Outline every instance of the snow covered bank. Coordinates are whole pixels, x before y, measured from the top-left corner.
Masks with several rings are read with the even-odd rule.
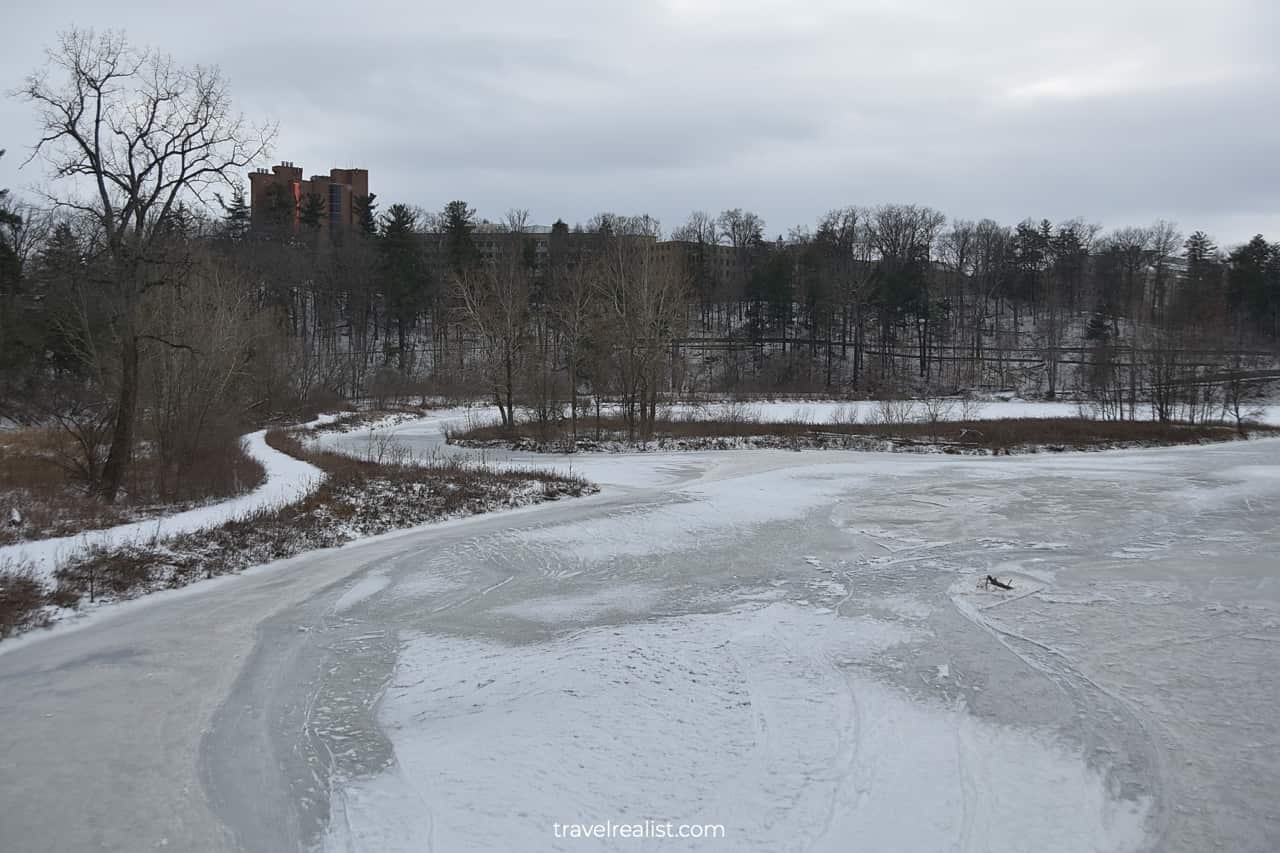
[[[249,494],[172,515],[69,536],[17,543],[0,548],[0,564],[30,565],[39,577],[50,581],[54,569],[63,561],[93,546],[106,547],[145,543],[166,537],[211,527],[265,508],[286,504],[304,495],[323,479],[323,472],[309,464],[268,447],[264,429],[243,437],[246,453],[262,465],[266,473],[265,482]],[[323,416],[309,425],[327,423],[333,416]]]

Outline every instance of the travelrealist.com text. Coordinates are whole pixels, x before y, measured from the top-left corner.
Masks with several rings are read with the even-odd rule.
[[[646,820],[641,822],[561,823],[553,823],[553,832],[556,838],[581,839],[613,839],[618,838],[643,839],[725,839],[725,827],[718,824],[677,824],[667,821]]]

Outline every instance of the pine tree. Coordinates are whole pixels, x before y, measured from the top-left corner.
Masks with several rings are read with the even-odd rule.
[[[217,195],[217,200],[224,213],[223,224],[223,232],[230,239],[234,241],[242,240],[248,235],[251,225],[251,210],[246,201],[243,187],[236,183],[232,188],[231,199],[229,203],[225,201],[221,195]]]
[[[1086,340],[1094,342],[1106,342],[1110,333],[1110,328],[1104,307],[1100,305],[1090,316],[1085,333]]]
[[[353,208],[358,229],[366,236],[373,237],[378,234],[378,226],[376,194],[371,194],[356,196],[353,200]]]
[[[472,235],[475,229],[475,210],[467,206],[466,201],[455,200],[448,203],[441,214],[445,236],[446,250],[451,270],[458,275],[479,263],[479,253]]]
[[[381,218],[380,247],[382,251],[382,270],[385,298],[390,312],[396,321],[398,350],[398,369],[404,374],[408,368],[408,334],[426,303],[428,274],[417,229],[417,214],[405,204],[393,204]]]
[[[11,239],[11,230],[21,226],[22,219],[8,208],[8,189],[0,188],[0,366],[7,369],[28,359],[34,349],[26,339],[30,334],[30,324],[25,321],[22,301],[10,298],[19,294],[23,284],[21,266],[18,255]],[[0,149],[0,158],[5,153]]]
[[[10,229],[19,227],[22,223],[21,217],[9,208],[8,199],[9,189],[0,187],[0,295],[17,289],[20,265],[16,251],[10,240]],[[5,154],[4,150],[0,148],[0,158]]]
[[[286,234],[292,231],[298,211],[298,205],[289,188],[280,184],[272,184],[265,189],[265,200],[262,206],[263,213],[260,222],[278,234]]]
[[[1280,335],[1280,245],[1272,245],[1261,235],[1256,235],[1251,241],[1231,252],[1229,259],[1230,265],[1228,274],[1229,292],[1234,307],[1244,313],[1260,332],[1270,335]]]
[[[85,368],[79,345],[65,330],[76,325],[54,317],[69,305],[86,304],[83,320],[90,323],[89,333],[94,336],[104,333],[105,313],[97,301],[101,296],[99,288],[88,287],[89,265],[84,242],[69,222],[57,224],[36,258],[36,287],[42,291],[42,324],[49,329],[44,343],[50,366],[59,371],[69,373],[81,371]]]
[[[0,188],[0,224],[6,225],[13,224],[18,224],[21,220],[8,208],[8,200],[9,190],[6,188]],[[0,158],[3,158],[6,149],[0,149]]]
[[[1213,309],[1220,306],[1222,270],[1218,248],[1203,231],[1195,231],[1184,243],[1186,267],[1183,290],[1177,301],[1178,311],[1175,316],[1181,323],[1202,325],[1215,313]]]
[[[309,193],[301,203],[299,214],[299,220],[302,226],[314,230],[319,229],[324,221],[327,213],[325,201],[321,196],[315,193]]]

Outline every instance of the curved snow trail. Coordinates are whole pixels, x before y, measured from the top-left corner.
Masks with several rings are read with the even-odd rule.
[[[39,575],[48,579],[61,562],[93,546],[112,546],[133,543],[146,543],[161,538],[215,526],[269,507],[282,505],[302,497],[324,479],[324,473],[316,467],[274,449],[265,442],[266,429],[242,436],[241,442],[246,453],[264,467],[265,481],[250,493],[178,513],[62,537],[21,542],[0,547],[0,564],[6,561],[28,565]],[[329,422],[335,416],[323,416],[302,426],[310,427]]]

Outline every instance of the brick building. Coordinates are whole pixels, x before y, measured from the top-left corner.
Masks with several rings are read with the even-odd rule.
[[[331,169],[328,176],[316,175],[304,180],[302,169],[291,162],[285,161],[269,169],[258,169],[250,174],[250,204],[254,226],[287,225],[296,230],[301,224],[309,197],[317,198],[320,206],[319,227],[325,231],[354,226],[356,222],[354,199],[369,194],[367,169]]]

